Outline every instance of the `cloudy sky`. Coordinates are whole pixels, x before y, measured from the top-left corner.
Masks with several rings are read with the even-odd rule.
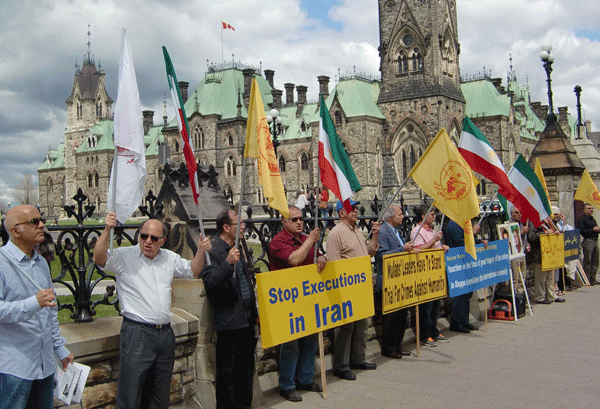
[[[179,80],[189,81],[191,90],[202,80],[209,62],[235,60],[275,70],[275,86],[281,90],[285,81],[308,86],[308,99],[316,99],[318,90],[317,75],[331,76],[330,90],[335,84],[339,69],[343,73],[355,71],[378,77],[378,9],[376,0],[281,0],[274,2],[251,0],[221,0],[217,2],[198,0],[89,0],[2,0],[0,9],[0,203],[15,202],[11,192],[25,173],[31,173],[37,181],[37,171],[49,147],[55,148],[63,139],[67,120],[65,99],[69,96],[73,82],[76,60],[81,65],[87,46],[88,23],[91,25],[91,51],[106,72],[109,95],[116,101],[117,75],[121,28],[126,28],[134,59],[143,108],[155,110],[155,122],[163,116],[163,94],[168,91],[161,46],[168,47]],[[494,77],[506,78],[511,54],[519,83],[531,86],[532,99],[547,103],[545,76],[539,57],[540,44],[551,43],[555,60],[552,76],[555,106],[569,106],[569,113],[576,114],[574,85],[581,84],[584,118],[593,121],[595,131],[600,129],[600,34],[600,3],[596,0],[581,0],[576,7],[569,0],[457,0],[461,74],[470,75],[491,69]],[[230,24],[236,29],[221,31],[221,20]],[[169,120],[173,117],[172,107],[168,101]]]

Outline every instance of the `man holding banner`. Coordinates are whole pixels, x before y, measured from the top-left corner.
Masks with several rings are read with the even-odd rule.
[[[322,392],[322,387],[313,381],[315,367],[314,361],[318,345],[318,334],[311,334],[282,344],[280,350],[279,368],[280,372],[279,379],[280,395],[291,402],[301,402],[302,398],[296,389],[317,392]],[[302,211],[294,206],[289,206],[290,213],[288,218],[283,218],[282,222],[283,230],[272,238],[269,247],[270,253],[269,258],[271,271],[284,269],[314,263],[315,244],[320,239],[320,232],[318,228],[311,231],[309,235],[303,234],[304,226]],[[326,258],[320,254],[317,259],[318,269],[320,273],[326,265]]]
[[[407,251],[412,251],[414,246],[410,241],[405,243],[398,230],[404,218],[402,208],[396,204],[391,204],[382,216],[383,223],[380,229],[378,240],[379,245],[376,258],[376,269],[377,273],[376,284],[376,306],[379,302],[383,308],[382,296],[383,298],[383,256],[389,254],[399,253]],[[408,309],[404,308],[387,314],[383,314],[382,319],[382,338],[381,347],[382,355],[388,357],[395,359],[402,359],[403,356],[409,356],[411,353],[402,351],[401,345],[405,332]]]
[[[358,216],[357,202],[348,198],[352,211],[347,213],[342,202],[338,201],[336,207],[340,221],[330,232],[327,239],[327,261],[332,261],[369,255],[371,257],[375,255],[378,247],[379,222],[372,222],[372,238],[368,245],[361,231],[357,228],[356,223]],[[356,375],[349,369],[357,369],[374,370],[377,364],[365,362],[367,338],[367,318],[338,326],[334,341],[334,360],[333,364],[334,374],[341,379],[350,380],[356,380]]]
[[[530,259],[533,263],[534,281],[534,301],[539,304],[552,304],[553,302],[564,302],[566,299],[558,298],[555,299],[554,284],[554,270],[542,270],[542,256],[540,236],[541,233],[549,234],[554,233],[554,231],[544,227],[544,223],[541,226],[536,229],[529,230],[528,237],[528,241],[530,245]]]
[[[436,232],[433,228],[436,220],[435,208],[431,207],[430,209],[425,205],[421,205],[415,209],[416,218],[421,220],[421,225],[415,226],[411,232],[411,239],[414,244],[415,248],[420,250],[442,248],[447,252],[448,246],[442,245],[441,240],[444,234],[440,231]],[[439,314],[441,310],[441,300],[435,300],[428,302],[419,304],[420,325],[421,329],[420,340],[423,345],[431,347],[437,347],[435,341],[444,342],[449,342],[440,332],[437,327],[437,322]]]
[[[580,232],[583,239],[582,245],[584,258],[583,259],[583,268],[591,285],[596,285],[600,284],[597,280],[596,276],[599,265],[600,253],[597,242],[600,230],[594,217],[593,218],[594,207],[588,203],[584,203],[584,214],[577,222],[576,227]]]

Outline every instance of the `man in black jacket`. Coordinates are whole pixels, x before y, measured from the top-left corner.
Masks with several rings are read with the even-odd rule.
[[[600,284],[596,279],[596,275],[599,265],[599,251],[597,243],[600,230],[593,215],[594,208],[590,204],[586,203],[584,205],[584,214],[577,222],[576,227],[579,231],[583,239],[582,245],[584,258],[583,263],[583,268],[591,285],[596,285]]]
[[[201,274],[212,311],[214,328],[217,332],[216,363],[216,393],[217,409],[250,408],[252,401],[252,389],[255,364],[254,355],[257,339],[256,325],[258,316],[253,281],[254,277],[248,270],[245,258],[238,249],[234,248],[236,228],[237,212],[230,210],[221,212],[217,217],[216,224],[218,237],[214,239],[210,255],[211,266],[206,265]],[[243,235],[243,225],[238,234]]]

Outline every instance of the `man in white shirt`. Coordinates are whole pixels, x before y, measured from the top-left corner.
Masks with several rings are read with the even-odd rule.
[[[119,380],[116,405],[116,409],[135,408],[168,408],[171,378],[175,355],[175,337],[170,325],[171,317],[171,285],[173,278],[193,278],[199,275],[204,264],[204,254],[211,249],[210,241],[201,237],[198,241],[198,249],[193,260],[186,260],[169,250],[161,249],[168,232],[167,227],[159,220],[151,219],[141,224],[139,232],[139,246],[123,247],[115,249],[108,255],[110,229],[116,225],[116,214],[111,212],[107,215],[105,228],[97,242],[94,253],[94,262],[99,266],[115,274],[116,282],[123,320],[120,336]]]

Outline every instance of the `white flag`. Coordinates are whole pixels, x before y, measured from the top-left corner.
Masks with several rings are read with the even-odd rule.
[[[124,223],[140,204],[145,192],[145,183],[147,175],[142,115],[138,87],[131,52],[123,28],[122,45],[122,52],[119,69],[117,101],[115,105],[114,126],[114,138],[117,154],[114,158],[109,187],[108,209],[115,212],[120,223]]]

